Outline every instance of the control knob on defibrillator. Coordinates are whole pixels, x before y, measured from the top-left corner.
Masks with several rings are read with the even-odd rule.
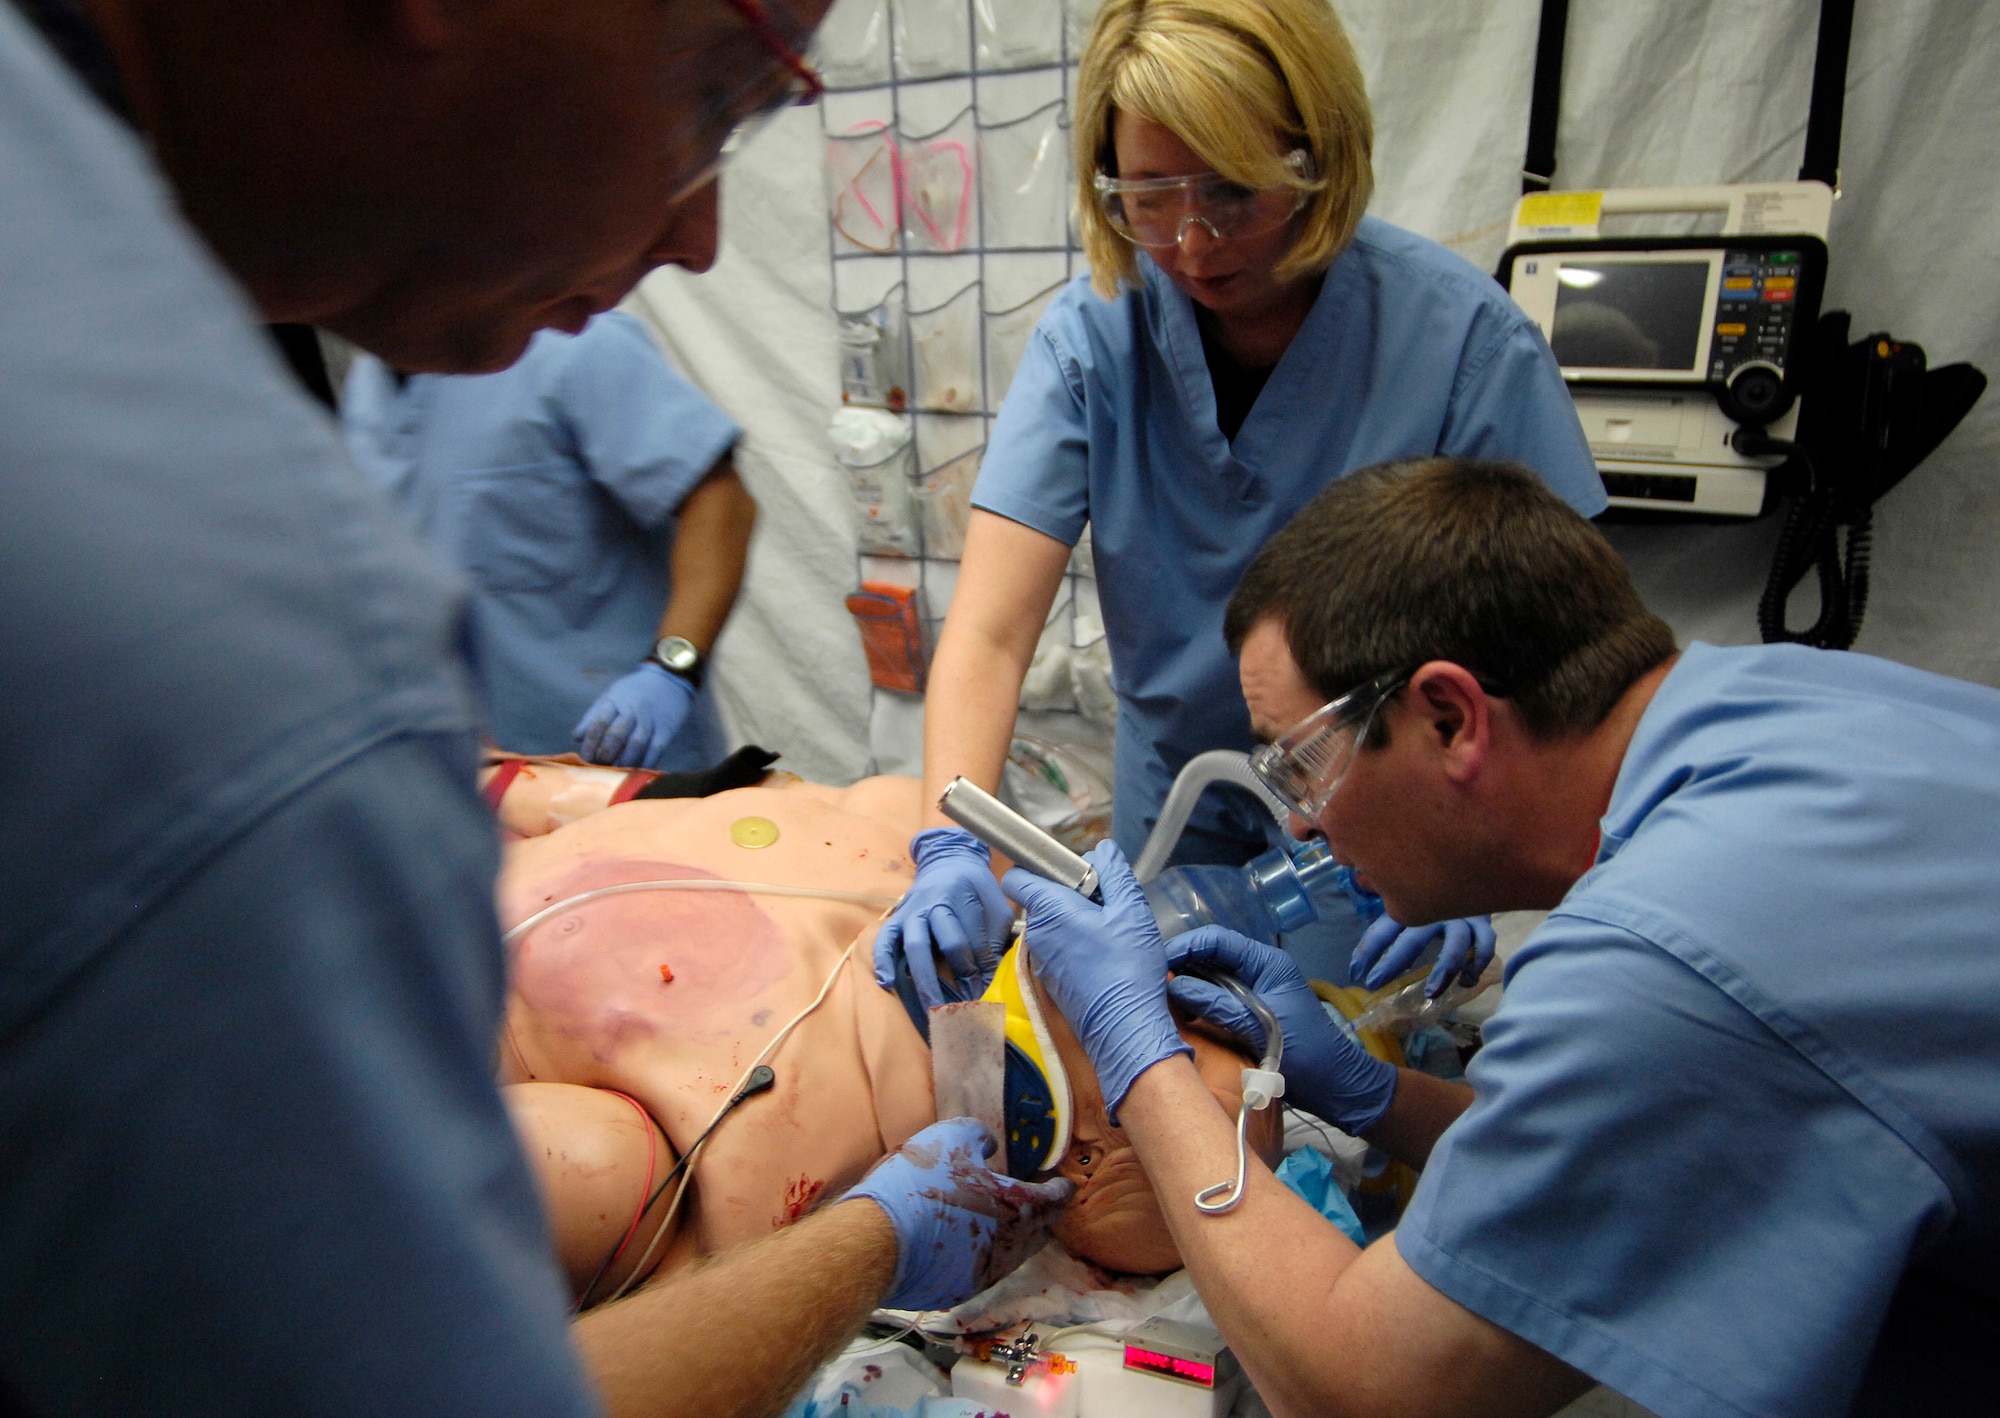
[[[1717,402],[1723,413],[1738,424],[1761,428],[1781,417],[1791,406],[1794,396],[1785,385],[1781,368],[1766,361],[1749,361],[1737,367],[1716,395]]]

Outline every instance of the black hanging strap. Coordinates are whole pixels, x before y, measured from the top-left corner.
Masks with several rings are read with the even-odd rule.
[[[1542,0],[1531,102],[1530,120],[1522,174],[1523,195],[1549,190],[1554,173],[1568,7],[1568,0]]]
[[[1853,15],[1853,0],[1822,0],[1803,163],[1798,175],[1801,181],[1817,180],[1837,189],[1845,88]]]

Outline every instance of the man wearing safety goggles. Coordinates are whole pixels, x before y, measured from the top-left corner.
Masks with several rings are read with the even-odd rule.
[[[1152,1180],[1203,1301],[1274,1413],[1549,1414],[1600,1382],[1664,1417],[1974,1412],[1991,1407],[1990,1355],[2000,1324],[2000,950],[2000,693],[1873,659],[1794,646],[1678,649],[1602,536],[1518,465],[1432,459],[1365,469],[1330,487],[1256,556],[1231,600],[1225,628],[1259,735],[1258,776],[1405,920],[1530,907],[1552,912],[1510,959],[1504,998],[1461,1085],[1389,1067],[1337,1029],[1286,954],[1215,926],[1163,941],[1114,844],[1094,854],[1105,905],[1015,871],[1038,975],[1072,1020]],[[1425,1170],[1396,1231],[1361,1251],[1254,1164],[1244,1203],[1226,1218],[1201,1215],[1193,1199],[1234,1167],[1233,1129],[1175,1047],[1168,996],[1227,1027],[1255,1032],[1249,1013],[1210,984],[1169,970],[1221,965],[1252,988],[1281,1020],[1285,1098]]]
[[[949,1304],[1038,1237],[1042,1206],[984,1168],[975,1124],[929,1129],[846,1199],[726,1258],[569,1323],[542,1206],[492,1077],[506,969],[494,920],[495,825],[472,785],[479,720],[466,689],[460,598],[349,464],[324,413],[288,382],[257,321],[321,323],[410,372],[504,368],[543,326],[576,331],[661,263],[704,269],[715,255],[715,171],[748,123],[818,87],[800,53],[827,0],[500,0],[463,6],[435,0],[0,0],[0,563],[7,571],[0,765],[10,802],[0,833],[0,1409],[10,1414],[455,1415],[774,1411],[883,1298]]]

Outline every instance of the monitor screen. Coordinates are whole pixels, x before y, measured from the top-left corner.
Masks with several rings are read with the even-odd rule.
[[[1711,266],[1707,260],[1619,261],[1565,257],[1560,262],[1550,343],[1559,363],[1566,368],[1695,371]]]

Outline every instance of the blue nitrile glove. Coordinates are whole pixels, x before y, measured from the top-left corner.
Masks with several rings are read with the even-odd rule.
[[[1437,998],[1457,976],[1464,984],[1473,984],[1491,961],[1495,950],[1495,935],[1490,916],[1483,915],[1406,928],[1386,914],[1373,922],[1357,942],[1349,961],[1349,980],[1377,990],[1407,970],[1441,932],[1445,943],[1424,987],[1427,998]]]
[[[898,950],[907,958],[918,996],[927,1010],[949,1001],[980,998],[998,965],[1014,913],[992,874],[990,849],[971,833],[958,828],[933,828],[917,833],[910,846],[917,873],[911,887],[879,931],[873,948],[876,982],[884,988],[894,988]],[[941,957],[959,984],[949,996],[934,968]]]
[[[1119,846],[1107,839],[1086,856],[1097,871],[1103,905],[1016,867],[1002,879],[1007,893],[1027,909],[1024,941],[1038,981],[1047,989],[1096,1068],[1101,1092],[1115,1126],[1119,1105],[1141,1072],[1175,1053],[1192,1055],[1192,1049],[1181,1039],[1167,1002],[1167,953],[1152,911]]]
[[[1285,1100],[1353,1134],[1362,1134],[1378,1122],[1394,1097],[1398,1070],[1373,1056],[1333,1023],[1290,955],[1223,927],[1210,925],[1176,936],[1167,946],[1173,968],[1205,962],[1225,970],[1260,997],[1277,1018],[1284,1035],[1280,1069],[1285,1078]],[[1262,1048],[1265,1039],[1252,1014],[1232,995],[1208,981],[1177,974],[1169,986],[1173,997],[1191,1012]]]
[[[662,761],[672,740],[687,718],[696,693],[693,683],[655,664],[646,663],[609,686],[588,709],[571,734],[578,753],[587,762],[622,767],[656,769]]]
[[[999,1147],[992,1135],[973,1118],[956,1118],[927,1126],[874,1168],[846,1197],[871,1199],[887,1214],[897,1237],[897,1266],[894,1281],[881,1303],[886,1308],[914,1310],[942,1309],[963,1301],[1009,1273],[1044,1244],[1049,1220],[1072,1196],[1073,1185],[1060,1176],[1041,1183],[1022,1182],[990,1169],[983,1161]]]

